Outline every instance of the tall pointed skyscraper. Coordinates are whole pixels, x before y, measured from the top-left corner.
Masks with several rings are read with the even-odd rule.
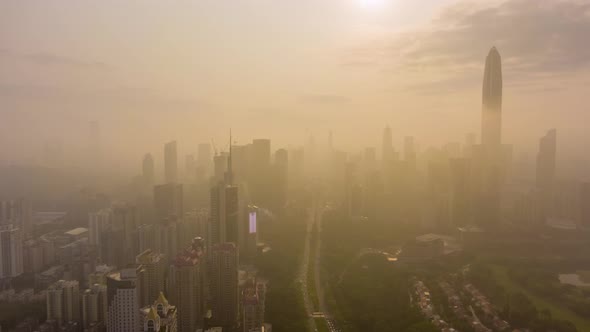
[[[218,243],[229,242],[238,243],[239,232],[238,228],[239,216],[239,205],[238,186],[234,184],[234,180],[232,155],[231,132],[230,130],[230,139],[229,154],[227,158],[227,170],[224,175],[224,179],[214,184],[210,191],[210,214],[209,245],[220,244]]]
[[[482,103],[482,121],[481,144],[489,146],[499,146],[501,143],[502,119],[502,77],[501,56],[495,47],[492,47],[486,59],[483,84]]]

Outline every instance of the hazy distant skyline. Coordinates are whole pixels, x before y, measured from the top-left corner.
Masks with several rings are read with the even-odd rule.
[[[155,1],[129,2],[119,1],[83,2],[69,1],[29,2],[9,0],[0,3],[0,147],[5,153],[0,160],[23,159],[46,141],[83,137],[88,121],[100,121],[103,139],[115,155],[134,149],[122,162],[139,162],[145,152],[159,153],[165,141],[176,139],[182,152],[189,144],[196,153],[197,144],[214,138],[219,141],[231,126],[240,144],[262,136],[273,139],[273,149],[289,144],[302,144],[308,131],[326,142],[329,129],[333,130],[335,147],[379,146],[384,125],[391,125],[396,148],[400,149],[404,135],[414,135],[421,147],[449,141],[463,141],[466,132],[480,132],[481,88],[486,53],[495,45],[502,56],[504,70],[503,141],[535,151],[538,140],[550,127],[558,129],[560,149],[583,151],[583,143],[590,139],[584,128],[588,116],[585,98],[590,87],[590,49],[586,45],[590,29],[590,5],[582,1],[520,0],[490,1],[314,0],[290,1],[263,0],[251,1],[208,0],[175,3]]]

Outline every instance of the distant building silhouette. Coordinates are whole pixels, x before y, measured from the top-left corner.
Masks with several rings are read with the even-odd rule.
[[[278,207],[283,207],[286,203],[287,199],[288,181],[288,151],[285,149],[280,149],[275,152],[275,161],[274,166],[276,173],[275,185],[276,187],[276,199]]]
[[[142,164],[142,175],[144,182],[144,184],[150,187],[154,185],[155,175],[155,171],[154,160],[151,154],[147,153],[144,157]]]
[[[159,185],[154,187],[154,206],[156,214],[156,220],[161,223],[166,219],[171,217],[180,218],[184,215],[184,209],[183,204],[184,200],[183,193],[183,188],[182,184],[178,184],[168,183],[170,184]]]
[[[382,144],[382,155],[381,157],[383,162],[389,162],[393,160],[394,158],[394,151],[392,137],[392,132],[391,128],[388,126],[384,129],[383,133]]]
[[[87,162],[89,167],[95,169],[100,168],[102,163],[101,152],[101,142],[100,125],[98,121],[92,121],[87,125],[89,125],[88,130],[88,158]]]
[[[539,151],[537,155],[536,181],[537,189],[545,191],[551,191],[554,185],[556,172],[556,163],[557,141],[557,133],[555,128],[546,133],[546,135],[541,138],[539,144]]]
[[[177,153],[177,144],[175,140],[166,144],[164,149],[165,163],[164,168],[165,166],[165,183],[174,183],[178,181],[178,176]]]
[[[404,159],[410,169],[411,170],[415,170],[417,165],[417,154],[414,137],[410,136],[406,136],[404,142]]]

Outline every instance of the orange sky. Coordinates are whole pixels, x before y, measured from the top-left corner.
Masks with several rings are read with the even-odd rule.
[[[177,138],[186,152],[194,151],[198,142],[222,139],[231,126],[239,143],[258,137],[271,137],[276,146],[302,143],[309,132],[323,140],[331,128],[337,145],[352,149],[379,144],[381,129],[389,123],[399,148],[404,135],[415,135],[422,146],[462,140],[466,132],[479,132],[483,64],[489,48],[496,44],[504,60],[504,135],[520,149],[533,148],[547,129],[557,127],[561,151],[580,151],[590,135],[586,133],[587,108],[584,98],[590,82],[588,71],[590,52],[586,39],[590,32],[590,6],[578,1],[525,0],[483,1],[422,0],[418,1],[378,0],[210,0],[173,2],[151,1],[102,1],[98,2],[62,1],[29,2],[10,0],[0,2],[0,149],[5,152],[0,160],[32,159],[46,141],[60,141],[79,148],[89,120],[99,120],[105,144],[112,149],[113,158],[131,164],[147,151],[160,150],[164,141]]]

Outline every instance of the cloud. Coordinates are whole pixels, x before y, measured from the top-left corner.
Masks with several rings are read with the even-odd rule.
[[[353,50],[349,62],[373,62],[378,60],[383,71],[400,71],[417,75],[434,73],[444,77],[438,81],[442,84],[462,84],[473,79],[464,77],[477,77],[481,80],[486,53],[493,46],[497,46],[502,56],[506,81],[532,82],[543,79],[571,74],[590,68],[590,48],[586,45],[590,34],[590,3],[576,0],[508,0],[500,3],[486,4],[472,0],[462,2],[446,7],[437,17],[433,18],[427,28],[399,33]],[[434,82],[425,82],[427,86],[434,87]]]
[[[325,94],[305,94],[298,97],[298,101],[301,103],[310,104],[325,104],[323,105],[332,104],[343,104],[351,102],[349,98],[341,95]]]
[[[6,49],[0,49],[0,58],[3,58],[13,60],[22,61],[34,64],[48,66],[62,66],[93,69],[112,69],[112,66],[106,63],[98,61],[90,61],[81,59],[77,59],[72,57],[44,52],[24,53]]]

